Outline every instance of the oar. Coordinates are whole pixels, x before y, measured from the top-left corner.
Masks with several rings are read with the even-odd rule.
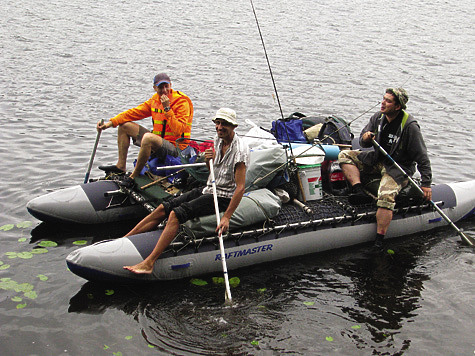
[[[158,171],[161,170],[167,170],[183,168],[192,168],[205,166],[207,164],[204,162],[200,162],[198,163],[192,163],[175,165],[167,166],[163,166],[155,167],[154,169]]]
[[[475,242],[472,238],[465,235],[436,204],[431,200],[430,201],[431,204],[440,215],[458,234],[468,245],[473,246]],[[379,144],[373,139],[373,145],[387,158],[388,158],[393,165],[404,174],[404,177],[408,178],[411,184],[424,196],[424,192],[419,186],[398,164]]]
[[[89,177],[93,162],[97,148],[100,137],[102,130],[98,130],[94,146],[90,159],[87,171],[85,176],[84,183],[85,185],[88,181]],[[102,125],[104,122],[104,120],[102,119],[100,124]]]
[[[227,270],[225,253],[223,240],[222,236],[221,231],[218,231],[218,235],[220,247],[221,259],[225,282],[226,291],[225,292],[225,304],[231,304],[232,300]],[[213,194],[215,210],[217,222],[218,227],[220,223],[220,216],[217,197],[216,186],[214,171],[213,163],[213,159],[210,159],[209,163]]]
[[[143,190],[151,186],[159,183],[167,179],[184,171],[186,169],[182,168],[184,169],[181,169],[176,172],[170,174],[166,176],[159,178],[158,179],[151,182],[139,188],[142,190]]]

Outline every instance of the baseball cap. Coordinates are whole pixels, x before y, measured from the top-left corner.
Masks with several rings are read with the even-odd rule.
[[[171,82],[171,81],[168,75],[164,73],[160,73],[155,76],[153,81],[154,85],[158,86],[163,83],[167,83],[170,84]]]

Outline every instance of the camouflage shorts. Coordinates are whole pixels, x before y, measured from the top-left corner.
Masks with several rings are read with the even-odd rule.
[[[357,166],[362,175],[373,176],[377,176],[381,178],[377,195],[377,206],[383,208],[394,210],[396,197],[399,193],[408,183],[407,178],[402,184],[398,184],[387,172],[386,169],[382,163],[378,163],[373,166],[364,165],[358,158],[358,156],[361,151],[349,150],[344,150],[340,152],[338,159],[339,164],[351,164]]]

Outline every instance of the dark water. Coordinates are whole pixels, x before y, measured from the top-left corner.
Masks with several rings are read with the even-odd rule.
[[[162,70],[171,75],[174,87],[190,95],[195,105],[194,137],[211,138],[213,126],[209,118],[220,106],[234,107],[243,123],[237,131],[246,133],[245,118],[266,127],[280,115],[250,2],[175,2],[41,1],[33,2],[12,1],[1,6],[1,129],[0,232],[0,355],[265,354],[344,355],[472,355],[475,349],[474,326],[474,251],[460,244],[458,236],[449,228],[400,239],[390,243],[396,254],[371,258],[365,246],[232,271],[242,281],[233,291],[234,307],[224,308],[224,286],[212,284],[211,275],[203,278],[209,285],[199,287],[187,280],[128,287],[87,283],[66,270],[65,257],[81,243],[122,235],[130,227],[126,224],[85,229],[40,224],[25,211],[27,201],[48,191],[76,184],[83,181],[95,137],[94,123],[144,101],[152,95],[151,77]],[[411,96],[407,109],[419,119],[432,160],[435,183],[474,179],[473,121],[475,56],[472,0],[384,3],[373,1],[277,1],[267,2],[254,1],[285,116],[296,110],[310,115],[337,114],[352,120],[377,104],[387,86],[404,85]],[[116,156],[116,130],[107,130],[101,138],[93,172],[98,163],[113,163]],[[458,224],[468,234],[475,235],[474,220]],[[359,133],[370,113],[352,123],[353,130]],[[138,151],[131,149],[129,167]]]

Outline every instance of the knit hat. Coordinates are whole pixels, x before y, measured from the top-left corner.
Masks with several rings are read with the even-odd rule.
[[[409,98],[407,92],[402,88],[388,88],[387,90],[386,88],[386,93],[389,93],[395,96],[399,103],[402,109],[406,109],[406,102],[407,104]]]

